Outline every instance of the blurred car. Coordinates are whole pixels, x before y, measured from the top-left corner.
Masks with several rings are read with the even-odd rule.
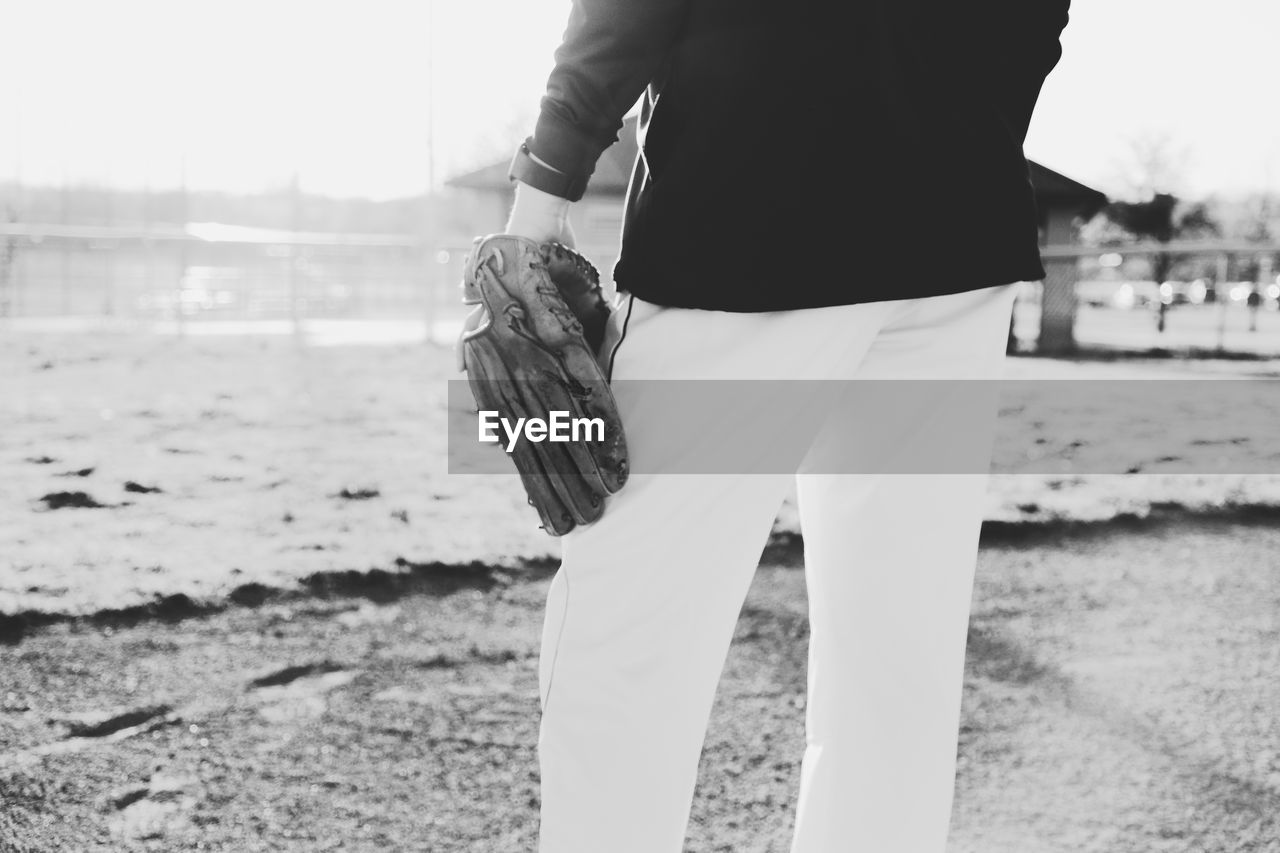
[[[1161,289],[1153,282],[1105,280],[1082,280],[1076,284],[1077,299],[1080,304],[1096,308],[1114,308],[1127,309],[1147,307],[1161,299]]]
[[[1106,308],[1117,307],[1115,300],[1119,289],[1122,283],[1117,281],[1103,280],[1086,280],[1077,282],[1075,289],[1078,303],[1096,308]]]
[[[1254,290],[1255,285],[1250,282],[1226,282],[1219,288],[1225,292],[1230,303],[1247,304],[1249,296]]]
[[[1126,281],[1119,284],[1113,302],[1116,307],[1127,309],[1142,309],[1150,307],[1158,303],[1161,299],[1159,287],[1154,281]]]
[[[1187,282],[1178,280],[1168,280],[1159,284],[1158,291],[1160,301],[1167,305],[1187,304],[1193,301],[1190,295],[1191,284]]]
[[[176,287],[168,288],[156,288],[140,295],[137,301],[138,309],[146,313],[156,313],[167,315],[195,316],[239,310],[244,285],[241,271],[233,268],[193,265],[187,267]]]

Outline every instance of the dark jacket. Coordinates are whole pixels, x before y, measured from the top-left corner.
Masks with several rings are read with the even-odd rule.
[[[1060,57],[1059,35],[1068,20],[1068,0],[602,0],[575,0],[530,148],[537,157],[568,174],[589,175],[602,151],[615,141],[624,116],[642,95],[640,153],[629,188],[620,257],[614,272],[619,289],[663,305],[750,312],[845,304],[935,295],[1042,277],[1035,204],[1022,145],[1043,81]]]

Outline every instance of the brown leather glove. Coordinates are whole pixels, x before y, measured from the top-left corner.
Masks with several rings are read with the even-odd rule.
[[[512,426],[520,419],[538,419],[552,427],[558,417],[570,439],[557,441],[554,429],[538,441],[536,432],[527,432],[510,442],[504,428],[498,429],[499,443],[510,455],[546,532],[556,537],[602,516],[606,497],[617,492],[627,481],[628,461],[623,427],[599,355],[611,313],[593,265],[576,251],[558,243],[541,243],[516,235],[500,234],[476,238],[464,269],[463,302],[479,306],[465,326],[458,345],[460,366],[466,372],[479,412],[494,412]],[[584,419],[574,441],[573,419]]]

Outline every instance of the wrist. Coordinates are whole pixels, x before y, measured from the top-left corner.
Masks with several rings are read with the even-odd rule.
[[[569,211],[571,204],[568,200],[548,193],[522,182],[517,182],[515,198],[506,227],[506,233],[522,236],[541,242],[550,240],[563,241],[568,231]]]
[[[525,215],[545,219],[565,220],[572,203],[568,199],[549,193],[522,181],[516,181],[513,208],[513,215],[517,210]]]

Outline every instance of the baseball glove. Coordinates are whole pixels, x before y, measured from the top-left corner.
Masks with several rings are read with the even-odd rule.
[[[559,243],[539,243],[522,237],[501,234],[476,238],[464,268],[464,303],[477,305],[459,340],[459,359],[480,412],[494,412],[506,423],[496,432],[519,472],[531,505],[537,509],[545,532],[557,537],[601,517],[606,497],[619,491],[629,475],[625,434],[599,356],[611,311],[605,299],[595,267],[579,253]],[[510,425],[537,418],[550,425],[558,412],[563,424],[586,418],[583,431],[561,429],[561,440],[554,440],[554,429],[540,439],[533,430],[511,439]],[[604,427],[597,431],[595,419]]]

